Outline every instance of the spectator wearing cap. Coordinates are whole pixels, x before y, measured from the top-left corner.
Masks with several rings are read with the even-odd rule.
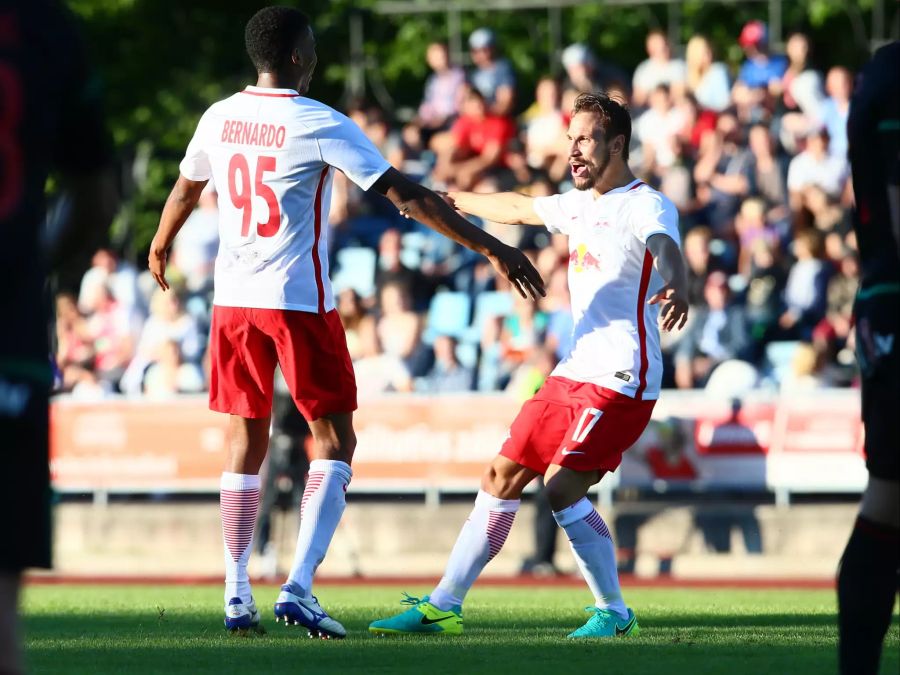
[[[839,157],[829,154],[829,134],[824,126],[811,132],[806,141],[806,149],[791,160],[788,171],[787,182],[792,208],[799,209],[802,204],[803,191],[811,187],[818,187],[832,200],[839,199],[845,187],[848,174],[848,164],[845,157]]]
[[[516,78],[510,63],[497,55],[496,35],[490,29],[482,27],[474,31],[469,37],[470,54],[475,68],[470,75],[470,82],[482,95],[490,112],[500,116],[507,116],[512,114],[515,104],[515,94]]]
[[[821,120],[829,134],[829,153],[837,157],[846,158],[848,149],[847,130],[847,123],[853,84],[853,77],[851,72],[846,68],[838,66],[831,68],[828,72],[825,85],[828,98],[823,102],[820,110]]]
[[[621,69],[614,65],[600,62],[596,56],[589,47],[581,43],[573,43],[564,49],[561,56],[561,61],[566,72],[566,78],[565,89],[573,89],[579,92],[595,93],[606,92],[612,94],[616,92],[624,99],[628,99],[628,77]]]
[[[783,55],[770,55],[768,45],[768,30],[766,25],[763,21],[754,20],[745,24],[740,34],[738,42],[743,49],[747,58],[740,68],[738,81],[752,88],[768,88],[771,82],[780,82],[787,69],[788,61]]]
[[[640,108],[647,104],[651,92],[661,85],[667,86],[678,96],[685,86],[686,78],[686,70],[684,61],[672,57],[670,44],[664,32],[660,30],[653,30],[647,35],[645,46],[648,58],[639,64],[634,73],[632,102]]]
[[[694,319],[679,342],[675,354],[675,378],[678,388],[690,388],[703,386],[715,367],[726,360],[743,358],[748,347],[746,318],[743,307],[733,301],[726,273],[716,271],[710,274],[704,288],[706,307],[696,309]]]
[[[730,83],[726,64],[714,60],[714,54],[711,43],[705,36],[695,35],[688,41],[685,54],[686,62],[686,90],[693,95],[701,109],[720,112],[730,105]]]
[[[426,60],[433,73],[427,77],[423,99],[418,110],[417,123],[422,129],[433,132],[448,128],[458,113],[465,81],[465,75],[463,69],[451,64],[447,46],[439,41],[429,45],[426,52]]]

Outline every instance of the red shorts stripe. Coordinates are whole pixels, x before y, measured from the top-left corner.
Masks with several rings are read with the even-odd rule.
[[[280,365],[290,393],[300,412],[310,421],[328,414],[352,412],[357,407],[355,378],[342,324],[336,310],[323,314],[295,311],[214,306],[210,339],[211,374],[210,379],[210,408],[215,411],[251,418],[264,418],[271,415],[275,366]]]
[[[648,424],[655,400],[642,401],[592,384],[576,382],[560,377],[550,377],[534,397],[525,403],[510,428],[509,435],[501,450],[500,454],[543,475],[552,463],[578,471],[613,471],[619,466],[623,453],[636,442]]]

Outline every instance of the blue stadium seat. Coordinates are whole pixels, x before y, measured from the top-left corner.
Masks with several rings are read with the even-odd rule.
[[[375,290],[374,280],[377,254],[374,250],[366,247],[348,247],[338,251],[336,255],[337,269],[333,276],[333,286],[336,293],[348,288],[352,288],[363,298],[371,297]]]
[[[467,344],[463,343],[457,345],[456,352],[456,356],[462,366],[474,369],[477,365],[478,357],[478,347],[474,344]]]
[[[500,316],[505,317],[512,313],[514,300],[512,292],[496,291],[486,291],[476,295],[474,315],[472,324],[467,330],[463,337],[464,341],[475,344],[479,342],[485,324],[491,317]]]
[[[765,370],[768,376],[778,384],[783,380],[784,376],[790,369],[798,346],[801,343],[797,341],[775,341],[766,345],[765,358]]]
[[[468,328],[471,311],[471,300],[467,293],[460,292],[441,291],[433,297],[429,308],[427,326],[423,336],[423,341],[428,344],[432,344],[437,335],[449,335],[460,339]]]

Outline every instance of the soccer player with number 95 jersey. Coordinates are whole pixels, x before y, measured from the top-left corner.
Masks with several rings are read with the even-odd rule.
[[[312,593],[313,574],[323,558],[343,512],[356,440],[352,428],[352,413],[357,407],[354,374],[328,276],[327,218],[334,174],[339,170],[363,190],[373,190],[389,198],[402,212],[481,254],[524,295],[544,294],[541,278],[522,252],[505,245],[461,217],[438,196],[394,170],[352,120],[306,95],[317,63],[314,35],[308,18],[298,9],[268,6],[253,16],[244,29],[247,51],[258,72],[257,84],[212,105],[202,116],[179,169],[181,174],[166,204],[150,250],[149,267],[160,287],[167,291],[166,252],[210,179],[218,188],[220,246],[215,266],[213,315],[210,339],[210,408],[230,415],[228,453],[221,481],[221,507],[226,571],[225,626],[233,630],[257,628],[260,619],[246,574],[259,498],[259,472],[268,448],[274,369],[279,364],[297,407],[308,420],[316,445],[301,506],[301,521],[293,566],[274,607],[276,620],[306,627],[312,635],[342,639],[347,631],[323,610]]]

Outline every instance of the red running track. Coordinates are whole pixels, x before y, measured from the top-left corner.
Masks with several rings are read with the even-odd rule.
[[[746,589],[835,589],[835,580],[827,578],[742,578],[684,579],[670,576],[638,577],[631,575],[621,575],[622,586],[633,588]],[[95,575],[38,574],[25,575],[25,584],[33,585],[219,585],[223,582],[221,576],[209,576]],[[349,586],[376,586],[391,585],[411,587],[435,585],[440,577],[359,576],[355,577],[324,577],[316,579],[316,585]],[[521,575],[509,577],[485,577],[478,580],[479,586],[564,588],[584,586],[584,582],[580,577],[563,575],[552,577],[540,577]],[[281,584],[284,578],[254,578],[252,583],[267,584]]]

